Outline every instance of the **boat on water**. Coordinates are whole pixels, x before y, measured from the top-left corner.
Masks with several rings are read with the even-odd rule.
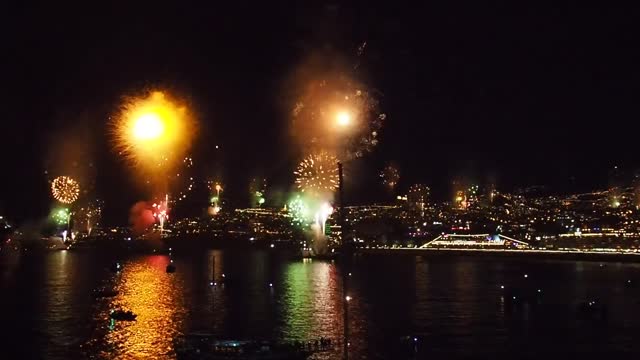
[[[123,265],[119,262],[117,262],[113,264],[112,265],[110,268],[111,272],[116,273],[122,271],[123,267]]]
[[[112,310],[109,315],[110,318],[115,320],[124,321],[135,321],[137,317],[138,316],[131,311],[117,310]]]
[[[332,249],[332,250],[325,253],[319,253],[315,252],[312,248],[303,248],[301,251],[301,255],[303,259],[329,260],[334,260],[338,258],[339,257],[339,253],[334,250],[336,249]]]
[[[331,343],[328,339],[323,339],[306,342],[288,342],[268,341],[246,340],[221,340],[215,339],[211,334],[190,334],[180,338],[176,341],[175,348],[178,359],[235,360],[283,360],[287,359],[296,360],[306,359],[313,354],[318,352],[329,351],[331,348]]]
[[[582,302],[577,306],[577,315],[580,319],[589,320],[607,320],[608,310],[607,305],[595,299],[590,299],[590,300]]]
[[[502,292],[502,297],[506,306],[526,305],[540,305],[542,301],[543,289],[535,282],[530,278],[528,274],[524,274],[521,279],[509,285],[499,285]]]
[[[117,296],[119,294],[117,290],[113,289],[105,288],[100,288],[93,290],[92,294],[94,298],[98,299],[99,298],[109,298]]]

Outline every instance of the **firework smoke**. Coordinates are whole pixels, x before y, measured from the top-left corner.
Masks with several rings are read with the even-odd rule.
[[[146,232],[146,230],[154,224],[155,220],[153,209],[147,202],[138,202],[131,208],[130,212],[129,221],[132,227],[132,230],[135,235],[140,235]]]

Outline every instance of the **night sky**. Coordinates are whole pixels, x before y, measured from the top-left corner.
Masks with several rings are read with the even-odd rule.
[[[124,95],[147,88],[169,89],[186,98],[198,116],[200,127],[192,152],[198,176],[223,171],[230,206],[247,206],[247,183],[252,176],[266,176],[274,194],[291,189],[293,167],[298,161],[289,149],[287,81],[296,67],[315,51],[333,53],[358,66],[360,79],[379,94],[380,105],[387,118],[378,148],[356,163],[348,195],[352,204],[386,200],[377,174],[388,160],[398,163],[401,173],[400,191],[417,181],[432,186],[435,198],[447,199],[454,177],[484,183],[495,180],[499,190],[542,183],[555,191],[579,191],[607,186],[607,172],[616,164],[630,174],[640,167],[636,149],[640,63],[637,38],[637,8],[527,7],[503,8],[472,2],[444,2],[416,7],[364,1],[354,6],[330,2],[279,6],[272,2],[193,6],[181,1],[169,6],[157,2],[147,5],[82,3],[67,6],[57,2],[4,9],[0,28],[2,35],[2,119],[0,123],[3,172],[0,212],[17,221],[45,216],[52,205],[45,172],[69,163],[90,164],[95,194],[105,200],[107,223],[126,224],[128,208],[147,194],[132,178],[130,168],[111,151],[107,125]],[[61,155],[67,142],[82,144],[77,161]],[[357,49],[366,41],[365,51],[358,58]]]

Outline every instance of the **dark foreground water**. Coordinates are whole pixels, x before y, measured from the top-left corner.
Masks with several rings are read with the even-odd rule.
[[[2,314],[1,358],[15,359],[50,358],[159,359],[174,358],[173,341],[176,336],[189,331],[208,331],[226,338],[310,339],[322,336],[341,341],[343,325],[341,268],[332,262],[288,260],[268,252],[234,250],[175,255],[176,273],[167,275],[165,268],[169,260],[165,255],[133,256],[123,260],[124,270],[117,276],[106,269],[118,257],[96,251],[36,253],[0,252],[0,302]],[[608,355],[638,358],[640,351],[640,289],[624,285],[628,279],[640,282],[640,267],[636,264],[577,262],[530,260],[493,260],[468,257],[439,259],[404,256],[371,256],[356,258],[350,279],[350,359],[401,359],[395,351],[399,337],[409,335],[420,337],[417,358],[568,358],[592,358]],[[500,284],[520,282],[525,274],[544,289],[543,305],[510,307],[501,296]],[[607,304],[610,313],[605,321],[581,320],[576,317],[576,303],[594,297]],[[130,309],[139,315],[137,322],[109,324],[107,311],[118,307]],[[104,283],[114,283],[121,293],[115,298],[94,300],[89,292]],[[340,359],[340,351],[315,357],[321,359]]]

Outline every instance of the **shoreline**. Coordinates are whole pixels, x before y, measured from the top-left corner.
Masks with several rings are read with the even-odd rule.
[[[479,249],[465,250],[467,249],[431,249],[409,248],[397,248],[393,249],[358,249],[357,253],[364,255],[389,255],[435,257],[469,256],[474,257],[501,258],[507,257],[512,258],[546,259],[555,260],[590,261],[640,263],[640,253],[633,253],[629,254],[621,253],[591,252],[568,251],[546,250],[507,250]]]

